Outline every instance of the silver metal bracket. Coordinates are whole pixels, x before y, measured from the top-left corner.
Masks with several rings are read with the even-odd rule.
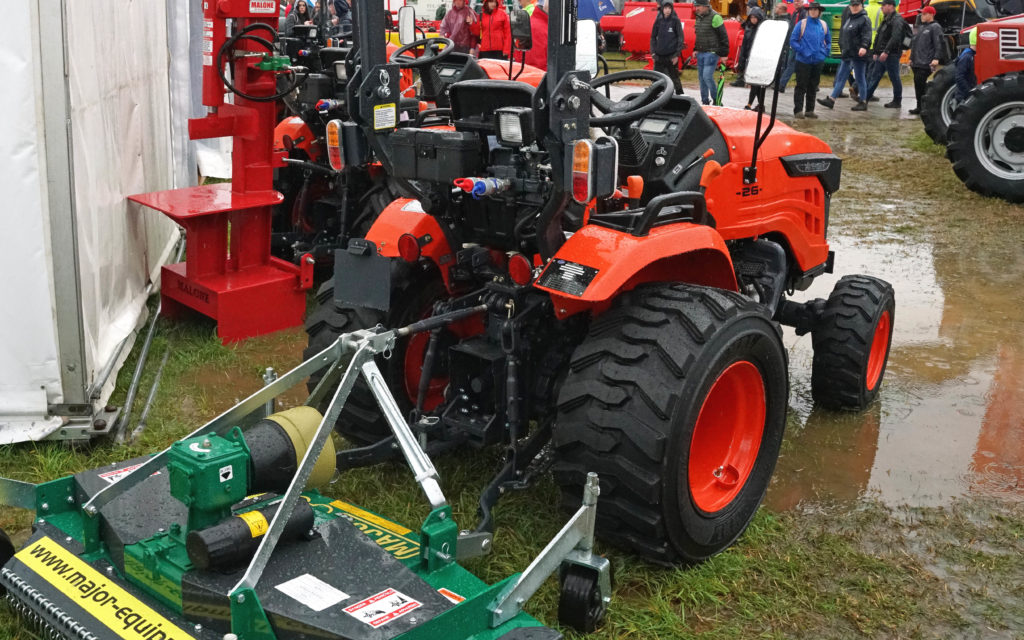
[[[491,533],[483,532],[462,531],[459,535],[456,550],[456,560],[462,561],[483,556],[489,554],[492,548],[492,541],[493,537]]]
[[[521,612],[524,604],[539,588],[549,576],[562,568],[572,564],[590,567],[598,572],[598,582],[602,597],[607,603],[610,598],[610,573],[608,560],[594,555],[593,548],[597,501],[600,491],[597,473],[589,472],[584,490],[582,506],[568,521],[514,583],[510,584],[488,607],[492,614],[491,627],[496,627],[512,619]]]

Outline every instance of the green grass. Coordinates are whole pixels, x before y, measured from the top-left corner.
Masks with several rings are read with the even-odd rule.
[[[1024,573],[1024,509],[1019,505],[965,503],[952,510],[893,512],[875,504],[854,508],[827,505],[808,512],[770,513],[762,509],[738,544],[701,566],[689,569],[661,567],[599,544],[598,550],[612,559],[615,592],[609,619],[593,638],[646,638],[935,637],[983,624],[997,628],[1024,628],[1019,580]],[[139,395],[144,396],[157,361],[165,349],[172,350],[148,429],[139,443],[122,448],[103,442],[83,452],[53,442],[0,449],[0,474],[37,482],[156,450],[208,420],[259,386],[263,366],[274,365],[282,371],[298,362],[305,336],[298,330],[226,347],[220,344],[208,323],[172,325],[161,319]],[[528,490],[509,495],[498,505],[494,554],[468,563],[468,568],[491,583],[523,569],[564,522],[565,514],[557,512],[558,491],[547,477]],[[347,473],[325,491],[415,527],[429,510],[406,466],[395,463]],[[458,523],[466,527],[474,522],[478,492],[499,464],[498,451],[488,450],[441,458],[437,463]],[[550,625],[557,622],[557,587],[551,579],[526,609]],[[0,510],[0,524],[23,539],[31,517],[23,511]],[[19,623],[5,610],[0,611],[0,635],[21,639]],[[120,373],[114,403],[122,399],[134,364],[130,362]],[[943,577],[953,574],[966,587],[952,593]],[[962,545],[961,540],[985,541]]]
[[[1024,631],[1024,502],[956,502],[947,509],[889,509],[877,504],[816,504],[777,514],[762,508],[739,543],[701,566],[689,569],[661,567],[599,543],[598,552],[608,555],[613,565],[614,597],[606,624],[592,637],[601,639],[882,638],[1021,637]],[[965,259],[1017,245],[1024,218],[1019,208],[966,192],[938,154],[922,145],[918,122],[897,121],[878,124],[827,124],[821,133],[845,159],[843,187],[833,201],[834,224],[860,236],[894,229],[900,237],[925,234],[932,243],[953,243]],[[160,319],[136,405],[137,417],[165,349],[171,352],[148,428],[138,443],[121,447],[102,442],[87,450],[73,450],[56,442],[0,447],[0,475],[38,482],[158,450],[204,423],[262,385],[261,374],[266,365],[284,371],[298,363],[306,339],[299,329],[228,346],[221,345],[210,322],[193,321],[176,324]],[[494,553],[466,564],[473,572],[492,583],[524,568],[565,520],[555,507],[559,492],[547,477],[533,487],[507,496],[497,508]],[[425,500],[404,464],[388,464],[347,473],[324,491],[414,527],[429,512]],[[478,493],[498,465],[499,451],[463,452],[436,460],[458,523],[469,527],[474,521]],[[526,608],[547,624],[557,624],[557,588],[550,580]],[[31,513],[0,508],[0,525],[23,542],[31,522]],[[18,620],[0,604],[0,638],[29,638]],[[119,374],[113,403],[121,405],[134,367],[134,353]],[[814,456],[814,452],[796,452],[797,421],[791,420],[783,454]],[[301,388],[282,399],[285,407],[303,401]]]

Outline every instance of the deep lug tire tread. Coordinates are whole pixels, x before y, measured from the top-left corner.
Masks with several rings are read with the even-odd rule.
[[[854,275],[841,278],[829,296],[817,326],[812,332],[813,355],[812,372],[812,396],[815,402],[825,407],[835,409],[862,410],[875,399],[882,385],[891,344],[892,327],[895,320],[895,295],[892,286],[883,280],[863,275]],[[889,342],[881,372],[874,389],[868,389],[866,383],[868,362],[877,325],[883,311],[888,311],[890,323]]]
[[[975,144],[976,129],[984,116],[990,111],[1009,101],[1024,101],[1024,74],[1013,73],[993,77],[978,85],[958,108],[954,122],[949,126],[947,155],[958,178],[970,189],[982,195],[998,197],[1014,203],[1024,203],[1024,180],[1010,180],[990,172],[980,160]]]
[[[949,125],[943,120],[942,113],[943,102],[949,89],[955,86],[955,77],[956,73],[955,64],[951,63],[939,69],[928,82],[926,92],[919,106],[921,119],[926,133],[936,144],[945,145],[947,141],[947,130]]]
[[[620,296],[613,308],[593,321],[587,337],[574,353],[559,398],[559,414],[552,436],[557,458],[552,470],[566,510],[575,510],[586,473],[594,470],[601,478],[601,492],[597,526],[602,539],[661,563],[697,563],[730,546],[746,527],[762,499],[776,461],[784,427],[788,392],[788,374],[780,330],[761,306],[734,292],[682,284],[646,285]],[[759,458],[744,488],[732,503],[710,518],[699,516],[688,497],[679,497],[677,484],[687,487],[687,467],[682,461],[688,453],[693,423],[685,424],[685,415],[694,421],[717,371],[709,371],[711,366],[725,369],[730,352],[767,352],[770,371],[764,377],[770,403]],[[699,399],[692,398],[694,389],[702,389]]]

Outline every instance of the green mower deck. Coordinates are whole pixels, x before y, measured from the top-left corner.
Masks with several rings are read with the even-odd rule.
[[[522,605],[549,575],[558,570],[573,586],[563,590],[563,610],[603,613],[609,594],[607,561],[591,554],[598,479],[592,474],[583,492],[583,506],[525,572],[490,586],[457,564],[456,559],[482,555],[489,549],[490,537],[460,532],[437,482],[437,475],[403,419],[398,425],[387,409],[389,393],[375,385],[373,357],[389,348],[400,331],[379,330],[343,335],[334,345],[163,452],[38,485],[0,479],[0,502],[35,510],[36,517],[30,541],[16,554],[8,541],[0,581],[13,608],[48,637],[76,639],[171,640],[401,639],[548,640],[562,637],[523,612]],[[417,532],[372,512],[305,488],[310,477],[324,483],[334,472],[334,453],[328,436],[353,381],[361,373],[368,378],[433,509]],[[324,416],[307,406],[268,416],[243,431],[234,424],[296,381],[322,367],[331,367],[325,378],[342,379]]]

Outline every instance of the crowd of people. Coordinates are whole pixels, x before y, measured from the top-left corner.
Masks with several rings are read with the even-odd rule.
[[[830,94],[817,98],[824,61],[832,54],[832,34],[828,23],[822,18],[823,6],[817,1],[791,3],[780,0],[773,6],[770,19],[788,21],[789,34],[777,88],[783,93],[791,78],[796,77],[794,92],[794,114],[796,118],[817,118],[815,104],[834,110],[838,99],[851,97],[853,111],[867,111],[869,103],[880,100],[874,95],[884,75],[889,77],[894,96],[883,108],[898,109],[902,107],[903,90],[900,67],[904,51],[908,50],[917,104],[909,113],[918,115],[929,77],[946,61],[947,51],[942,29],[935,21],[936,9],[927,5],[922,8],[914,26],[909,26],[897,10],[897,0],[883,0],[870,11],[864,8],[864,0],[851,0],[841,15],[838,39],[840,61]],[[722,16],[711,9],[708,0],[694,0],[695,53],[701,103],[711,105],[716,89],[713,72],[730,51]],[[685,46],[682,29],[671,0],[663,0],[651,34],[651,50],[655,68],[671,77],[678,93],[682,93],[679,77],[679,58]],[[737,75],[731,86],[744,87],[743,75],[757,29],[767,19],[760,0],[748,0],[747,14],[742,26],[744,36],[735,67]],[[963,98],[974,84],[972,47],[961,54],[957,62],[958,93]],[[746,108],[763,108],[763,91],[751,86]]]
[[[894,96],[883,108],[901,109],[903,89],[899,70],[903,53],[908,48],[917,105],[909,113],[918,114],[930,75],[946,60],[946,45],[941,27],[935,22],[936,9],[926,4],[911,29],[897,10],[897,0],[883,0],[869,11],[862,0],[850,0],[841,17],[838,39],[840,61],[830,94],[817,98],[823,64],[832,52],[832,36],[829,24],[822,18],[823,6],[816,0],[804,3],[778,0],[767,18],[761,4],[768,0],[748,0],[746,17],[742,26],[744,36],[735,67],[737,75],[731,86],[744,87],[743,74],[758,27],[767,19],[788,21],[789,33],[777,89],[784,92],[791,78],[795,75],[794,114],[796,118],[816,118],[815,104],[833,110],[840,98],[852,97],[851,111],[866,111],[883,76],[889,76]],[[452,0],[450,8],[442,6],[435,17],[440,21],[439,34],[452,40],[456,51],[484,58],[509,58],[513,48],[509,18],[503,0],[484,0],[479,14],[464,0]],[[709,0],[694,0],[694,50],[702,105],[712,104],[717,90],[713,73],[728,56],[730,47],[723,16],[711,8]],[[679,76],[680,58],[685,47],[683,26],[672,0],[660,0],[658,13],[652,28],[650,46],[655,69],[671,77],[676,93],[684,93]],[[351,22],[351,10],[347,0],[295,0],[284,7],[283,33],[289,36],[296,25],[320,24],[324,11],[331,26]],[[548,19],[545,0],[515,0],[530,17],[533,45],[518,54],[525,63],[546,70]],[[962,99],[974,84],[972,45],[957,60],[958,93]],[[746,108],[763,108],[764,91],[751,86]]]

